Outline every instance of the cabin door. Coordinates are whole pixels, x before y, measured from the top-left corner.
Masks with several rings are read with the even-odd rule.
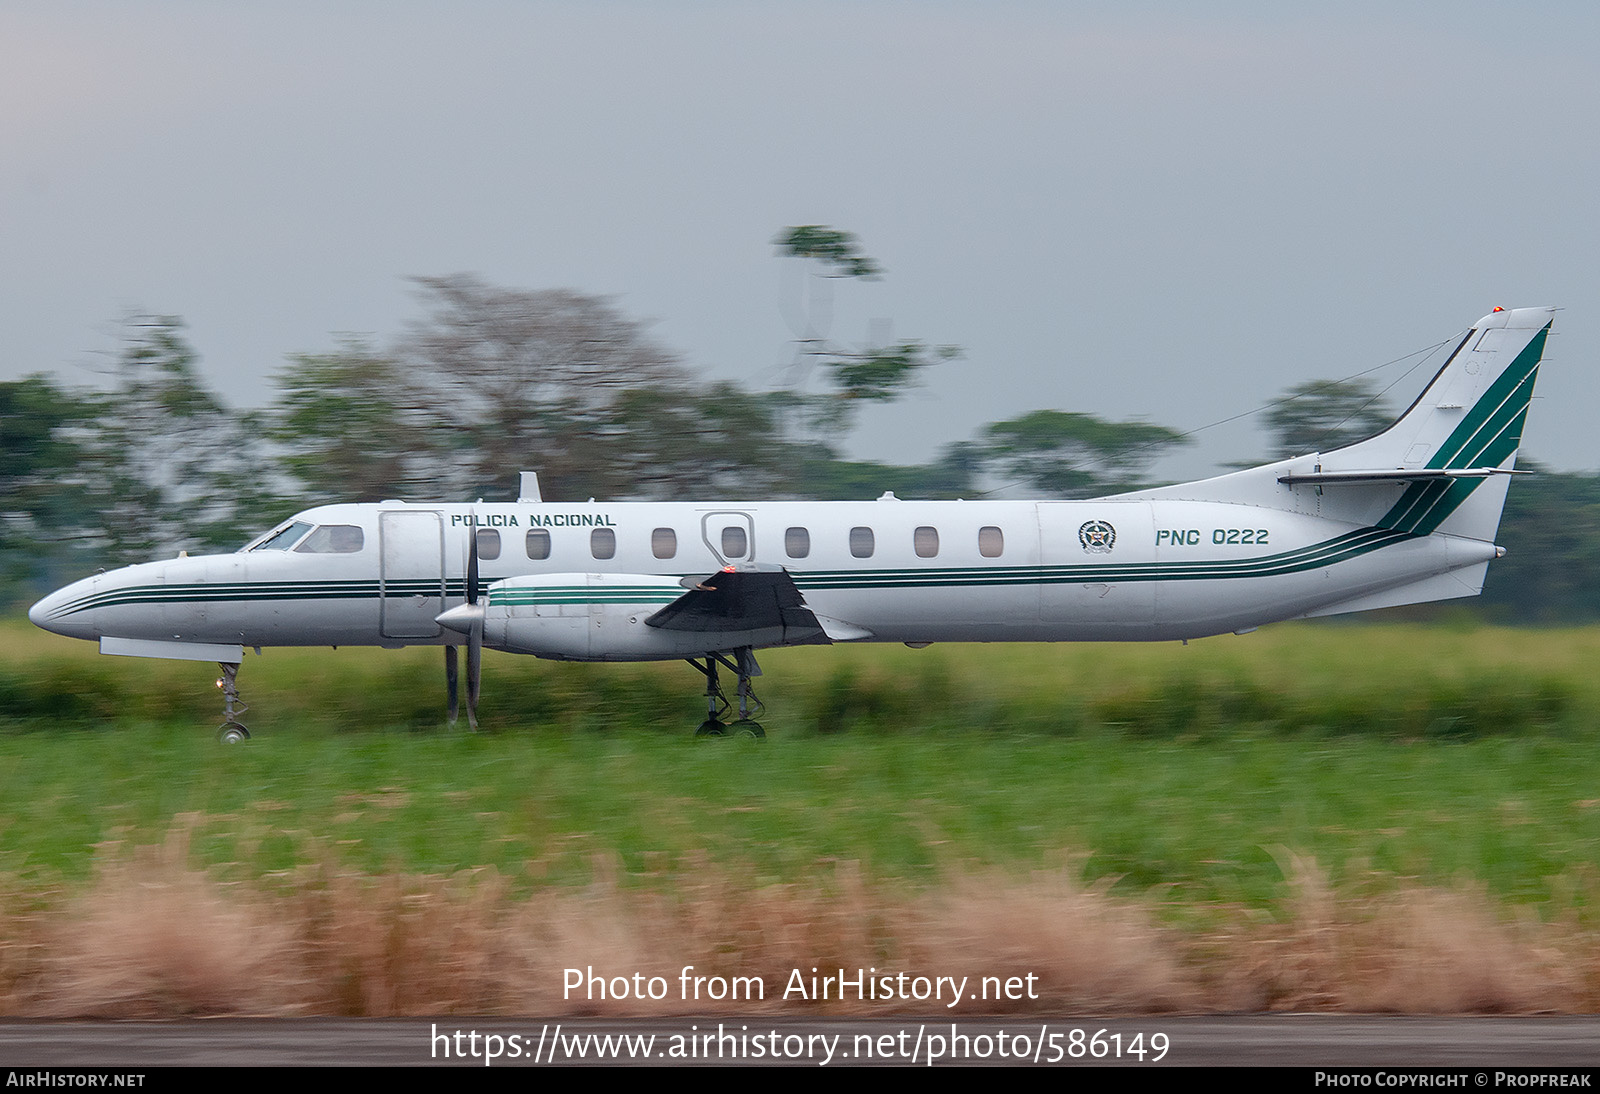
[[[381,606],[381,634],[387,638],[432,638],[441,632],[434,618],[444,610],[443,521],[438,512],[405,510],[380,512],[381,555],[379,591]]]

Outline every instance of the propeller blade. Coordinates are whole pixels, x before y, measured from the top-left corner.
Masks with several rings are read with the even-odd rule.
[[[464,602],[439,614],[435,619],[441,626],[466,636],[467,660],[467,715],[470,729],[477,730],[476,714],[481,682],[481,666],[486,604],[482,602],[476,527],[469,528]],[[446,645],[446,666],[451,721],[455,722],[458,708],[458,677],[457,646]]]
[[[483,610],[479,603],[480,593],[478,535],[474,518],[469,530],[466,581],[466,604],[476,609],[467,636],[467,713],[469,728],[474,732],[477,728],[477,705],[480,692],[483,631]]]
[[[468,637],[467,654],[467,715],[470,729],[477,730],[477,718],[476,713],[480,691],[483,629],[481,616],[473,625]]]
[[[452,725],[457,721],[459,705],[458,700],[459,683],[458,662],[458,648],[454,645],[445,645],[445,661],[448,701],[448,715],[449,721]]]

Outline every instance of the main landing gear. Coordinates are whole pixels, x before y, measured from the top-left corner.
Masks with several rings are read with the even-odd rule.
[[[765,733],[761,724],[750,717],[752,713],[759,716],[766,708],[756,696],[750,683],[751,677],[763,674],[750,647],[743,647],[734,652],[735,661],[724,654],[713,652],[707,654],[702,661],[692,658],[685,659],[706,677],[707,718],[696,731],[696,737],[743,736],[753,738],[765,738]],[[730,723],[723,721],[733,709],[719,682],[718,664],[737,674],[738,719]]]
[[[238,743],[250,738],[249,730],[236,718],[249,708],[240,698],[236,683],[236,678],[240,664],[218,662],[223,674],[216,682],[216,686],[224,692],[224,722],[217,732],[217,739],[224,743]]]

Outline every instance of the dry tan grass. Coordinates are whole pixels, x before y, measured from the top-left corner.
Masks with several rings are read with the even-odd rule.
[[[251,894],[223,885],[189,865],[186,833],[179,829],[161,847],[141,848],[129,855],[104,852],[90,890],[69,900],[62,914],[35,913],[24,920],[31,960],[21,999],[21,1014],[65,1014],[119,1018],[278,1012],[293,1007],[305,987],[285,972],[296,967],[295,926],[277,918],[271,905]]]
[[[1106,885],[1085,886],[1066,868],[1020,878],[996,872],[959,874],[919,906],[909,948],[913,966],[969,975],[976,987],[983,977],[1037,973],[1037,998],[985,1005],[985,1012],[1082,1013],[1152,1013],[1208,1009],[1206,999],[1185,963],[1188,940],[1174,930],[1158,926],[1150,906],[1111,895]]]
[[[1282,923],[1262,926],[1235,948],[1247,956],[1229,968],[1233,986],[1249,1009],[1446,1014],[1588,1012],[1600,1005],[1600,984],[1593,975],[1600,939],[1565,922],[1546,923],[1529,914],[1511,915],[1478,886],[1437,889],[1406,883],[1361,892],[1336,890],[1316,863],[1286,853],[1291,889]]]
[[[1021,877],[982,870],[954,871],[930,894],[872,884],[850,863],[822,868],[807,884],[755,885],[707,862],[690,863],[670,877],[625,880],[614,866],[585,890],[545,888],[516,897],[506,880],[486,870],[449,877],[363,876],[320,867],[250,885],[223,882],[192,866],[181,830],[159,848],[106,848],[94,879],[79,892],[29,895],[3,889],[4,930],[0,932],[0,1012],[26,1016],[162,1017],[225,1014],[399,1016],[441,1014],[831,1013],[1154,1013],[1285,1009],[1399,1013],[1589,1012],[1600,1006],[1600,939],[1571,922],[1505,915],[1481,889],[1442,890],[1374,880],[1337,890],[1314,863],[1285,854],[1291,892],[1275,916],[1213,909],[1212,926],[1180,930],[1160,923],[1152,905],[1081,884],[1072,868]],[[793,969],[807,977],[860,969],[970,978],[1036,975],[1037,999],[963,1003],[945,1012],[937,1002],[829,1001],[823,1004],[781,998]],[[595,974],[660,976],[671,989],[661,1002],[570,997],[563,990],[565,968],[593,966]],[[693,965],[694,975],[762,978],[763,1001],[682,1000],[679,971]]]

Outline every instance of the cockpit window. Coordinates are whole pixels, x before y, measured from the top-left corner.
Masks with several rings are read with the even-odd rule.
[[[313,527],[310,523],[299,521],[295,521],[280,531],[270,534],[248,548],[249,551],[272,550],[288,550]]]
[[[314,553],[357,553],[364,547],[364,534],[361,527],[348,525],[324,525],[319,527],[294,548],[295,552]]]

